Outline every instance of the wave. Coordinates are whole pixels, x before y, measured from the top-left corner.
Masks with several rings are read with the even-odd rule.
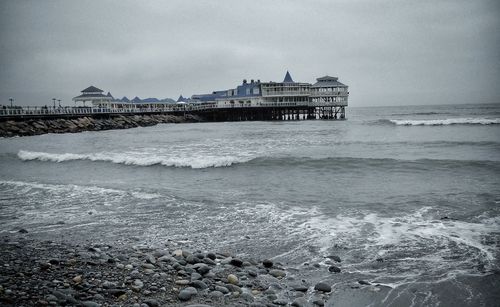
[[[299,167],[303,168],[344,169],[351,170],[369,168],[374,169],[381,168],[394,170],[399,169],[404,170],[411,169],[415,170],[442,169],[454,167],[476,167],[500,170],[500,162],[489,160],[463,160],[441,159],[417,159],[413,160],[388,158],[338,157],[299,157],[279,156],[275,157],[269,156],[254,157],[216,156],[179,157],[131,156],[125,153],[120,154],[114,153],[99,153],[79,154],[65,153],[61,154],[41,152],[34,152],[21,150],[17,156],[24,161],[30,161],[34,160],[60,163],[74,161],[107,162],[132,166],[150,166],[159,165],[168,167],[189,168],[198,169],[239,166],[264,167]]]
[[[402,116],[417,115],[448,115],[451,113],[443,112],[417,112],[413,113],[394,113],[390,115],[398,116]]]
[[[397,216],[387,216],[374,212],[361,212],[355,211],[331,217],[320,215],[310,217],[303,227],[316,230],[319,234],[319,238],[333,236],[333,242],[347,248],[354,254],[364,255],[362,261],[352,264],[356,271],[370,274],[374,273],[378,276],[389,273],[385,267],[372,264],[377,258],[381,258],[395,266],[399,266],[401,271],[411,272],[412,270],[419,271],[423,268],[434,270],[447,274],[452,270],[465,270],[477,273],[477,265],[482,263],[491,269],[495,267],[498,255],[497,246],[490,241],[498,238],[499,216],[491,216],[486,218],[466,220],[442,219],[435,207],[426,206]],[[416,278],[422,277],[417,273]]]
[[[90,153],[84,154],[64,153],[60,154],[56,153],[36,152],[20,150],[17,156],[22,160],[27,161],[36,160],[41,161],[56,162],[58,163],[67,161],[86,160],[94,162],[109,162],[117,164],[140,166],[148,166],[159,165],[175,167],[187,167],[197,169],[215,167],[225,167],[230,166],[236,163],[242,163],[247,162],[253,158],[248,157],[226,156],[212,156],[178,157],[163,157],[139,155],[134,155],[123,153]]]
[[[0,180],[0,186],[4,185],[24,189],[23,194],[32,190],[44,190],[54,192],[56,193],[65,192],[79,196],[82,194],[122,196],[130,196],[139,199],[148,200],[163,197],[162,195],[156,193],[152,193],[141,191],[127,191],[118,189],[93,186],[87,186],[71,184],[55,184],[35,182],[30,182],[11,180]]]
[[[436,126],[459,125],[489,125],[500,124],[500,118],[448,118],[446,119],[438,119],[416,120],[393,120],[383,119],[376,122],[386,124],[391,124],[399,126]]]

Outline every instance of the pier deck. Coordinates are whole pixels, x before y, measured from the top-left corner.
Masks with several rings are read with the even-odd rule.
[[[248,107],[240,106],[233,106],[225,108],[218,107],[213,104],[174,104],[160,108],[107,108],[85,107],[10,107],[0,108],[0,121],[13,120],[45,119],[66,118],[95,117],[95,118],[110,117],[121,115],[169,114],[174,115],[196,115],[201,117],[207,121],[240,121],[263,120],[284,120],[345,119],[345,107],[336,105],[318,105],[310,104],[300,105]]]

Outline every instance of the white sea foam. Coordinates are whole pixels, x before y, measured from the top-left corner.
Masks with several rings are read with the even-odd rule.
[[[138,199],[153,199],[161,197],[161,195],[156,193],[149,193],[141,191],[134,191],[130,192],[122,190],[93,186],[86,186],[70,184],[66,185],[60,184],[50,184],[35,182],[31,182],[4,180],[0,180],[0,184],[13,186],[23,189],[24,193],[28,193],[34,189],[40,190],[51,191],[56,193],[65,192],[66,197],[81,197],[82,194],[123,196],[131,196]]]
[[[157,156],[149,156],[143,153],[89,153],[85,154],[63,153],[62,154],[56,153],[38,152],[19,150],[18,157],[22,160],[26,161],[35,160],[53,162],[58,163],[68,161],[84,160],[96,162],[109,162],[119,164],[139,166],[145,166],[160,165],[172,167],[188,167],[196,169],[215,167],[227,167],[237,163],[242,163],[250,161],[253,157],[245,156],[232,156],[228,155],[212,156],[208,155],[198,156],[173,157]]]
[[[407,126],[430,126],[453,125],[485,125],[500,124],[500,118],[448,118],[446,119],[439,119],[417,120],[389,120],[392,124]]]
[[[349,215],[341,215],[331,218],[320,216],[311,217],[304,225],[306,229],[314,229],[320,234],[318,244],[323,246],[329,243],[324,240],[332,241],[346,247],[353,252],[359,250],[370,257],[359,263],[353,262],[351,269],[356,272],[373,273],[378,276],[382,276],[384,272],[376,272],[378,268],[372,268],[371,262],[377,257],[389,257],[401,270],[410,274],[423,267],[424,263],[428,263],[430,267],[437,270],[448,269],[443,271],[449,276],[458,271],[474,274],[474,263],[478,261],[488,266],[494,266],[498,256],[495,244],[490,244],[484,239],[495,234],[500,228],[500,217],[482,219],[478,221],[440,220],[427,216],[432,207],[423,207],[404,216],[394,217],[385,217],[374,213]],[[390,275],[394,278],[394,271]]]

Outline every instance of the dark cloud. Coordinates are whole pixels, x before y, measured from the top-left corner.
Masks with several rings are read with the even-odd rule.
[[[44,105],[54,96],[67,102],[82,89],[91,84],[112,92],[115,96],[176,97],[181,93],[185,96],[233,87],[243,79],[280,80],[288,68],[296,80],[311,82],[317,77],[327,74],[339,76],[340,80],[351,86],[351,105],[389,105],[394,104],[499,102],[500,88],[496,84],[500,76],[500,61],[499,6],[496,1],[266,1],[64,1],[0,1],[0,103],[6,103],[11,95],[18,103]]]

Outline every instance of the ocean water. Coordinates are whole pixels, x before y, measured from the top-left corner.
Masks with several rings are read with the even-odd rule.
[[[0,139],[0,234],[7,235],[25,227],[34,236],[45,239],[159,246],[167,242],[206,250],[225,251],[259,259],[270,257],[312,282],[325,280],[333,284],[334,292],[329,303],[338,306],[360,305],[401,306],[493,306],[500,303],[500,104],[483,105],[427,106],[348,108],[346,121],[229,122],[223,123],[166,124],[146,128]],[[328,255],[339,255],[342,259],[342,274],[328,273]],[[350,289],[360,279],[381,285],[357,289]]]

